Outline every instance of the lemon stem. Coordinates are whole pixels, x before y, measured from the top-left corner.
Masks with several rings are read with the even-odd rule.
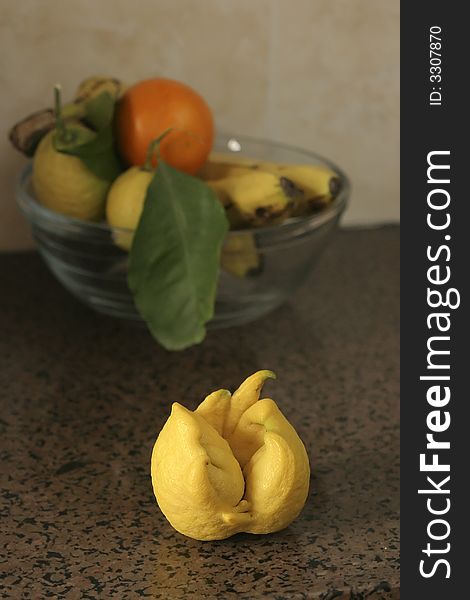
[[[63,142],[67,142],[70,138],[69,133],[67,129],[62,115],[61,88],[60,84],[56,84],[54,87],[54,110],[56,123],[56,127],[59,137]]]
[[[159,146],[161,142],[168,134],[173,128],[168,128],[154,140],[149,144],[147,151],[146,159],[144,164],[143,169],[147,171],[153,171],[153,160],[155,153],[159,159]]]

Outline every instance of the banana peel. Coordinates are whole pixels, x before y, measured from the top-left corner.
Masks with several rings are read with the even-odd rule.
[[[248,377],[232,396],[228,390],[219,390],[210,394],[193,413],[177,403],[173,404],[171,414],[155,442],[151,460],[151,474],[154,493],[159,507],[172,526],[183,535],[199,540],[224,539],[239,532],[258,534],[272,533],[286,527],[298,516],[306,501],[309,487],[310,469],[307,452],[296,431],[283,415],[272,399],[259,399],[265,380],[276,376],[270,370],[261,370]]]

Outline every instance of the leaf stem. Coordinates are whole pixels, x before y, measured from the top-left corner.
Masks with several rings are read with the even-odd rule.
[[[162,140],[171,132],[173,128],[168,128],[161,134],[149,144],[147,151],[146,159],[142,170],[150,171],[154,170],[153,169],[153,159],[156,152],[158,158],[159,156],[159,146]]]

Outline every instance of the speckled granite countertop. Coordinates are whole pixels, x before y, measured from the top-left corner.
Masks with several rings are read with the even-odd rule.
[[[399,597],[398,451],[399,285],[398,278],[399,230],[394,228],[340,233],[326,252],[311,280],[281,309],[252,325],[211,333],[203,345],[175,355],[159,349],[143,328],[94,314],[74,300],[51,276],[36,254],[0,255],[0,439],[1,463],[0,595],[5,598],[175,598],[370,599]],[[149,460],[153,442],[175,399],[193,407],[210,391],[222,387],[235,388],[246,375],[261,367],[275,370],[279,378],[267,388],[297,429],[307,446],[313,467],[311,493],[301,517],[285,531],[269,536],[240,535],[225,541],[203,543],[187,539],[172,530],[154,503],[149,474]]]

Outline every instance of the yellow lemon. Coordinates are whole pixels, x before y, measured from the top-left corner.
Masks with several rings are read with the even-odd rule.
[[[198,540],[224,539],[238,532],[259,534],[274,532],[286,527],[297,517],[305,503],[308,494],[310,469],[306,450],[295,430],[283,415],[273,400],[259,398],[265,379],[276,376],[270,371],[257,371],[243,383],[232,396],[228,390],[219,390],[209,395],[193,413],[176,402],[154,446],[151,463],[152,484],[159,507],[173,527],[182,534]]]
[[[114,231],[114,237],[115,243],[123,249],[128,251],[131,248],[133,239],[133,232],[137,227],[142,212],[148,186],[154,174],[152,171],[139,167],[132,167],[120,175],[113,183],[109,191],[106,206],[106,218],[108,222],[112,227],[126,229],[131,231]]]
[[[50,209],[69,216],[81,219],[96,221],[103,218],[106,196],[110,183],[101,179],[91,172],[79,158],[54,150],[53,139],[57,131],[53,130],[42,139],[35,153],[33,163],[32,182],[35,195],[39,202]],[[88,130],[91,138],[93,133],[77,123],[73,126],[86,137]]]

